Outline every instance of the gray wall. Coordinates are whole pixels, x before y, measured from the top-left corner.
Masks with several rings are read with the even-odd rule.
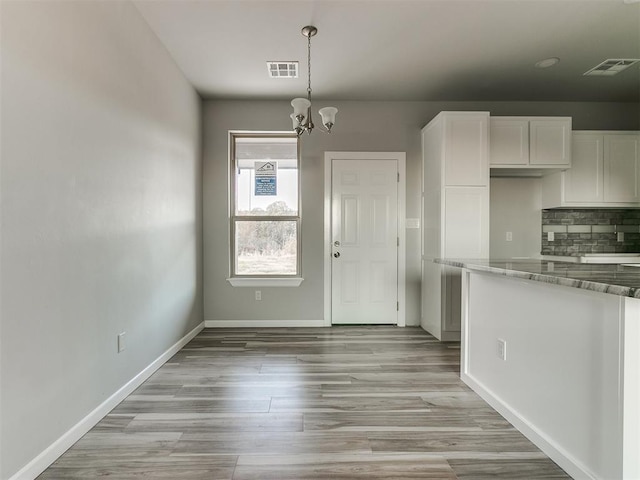
[[[227,178],[228,150],[228,130],[289,130],[291,126],[289,101],[220,101],[204,102],[204,256],[205,320],[265,320],[269,319],[318,320],[323,319],[323,160],[325,151],[405,151],[407,155],[407,218],[420,217],[420,182],[421,172],[420,129],[439,112],[445,110],[470,110],[489,111],[494,115],[554,115],[573,116],[575,129],[639,129],[638,104],[586,103],[472,102],[406,102],[314,101],[314,110],[327,105],[339,107],[337,123],[331,136],[316,132],[302,139],[303,275],[305,279],[299,288],[261,288],[263,301],[255,302],[252,288],[232,288],[226,281],[228,274]],[[418,230],[407,230],[407,289],[406,298],[407,324],[419,325],[420,313],[420,239]]]
[[[491,258],[539,257],[541,250],[540,232],[541,228],[541,178],[491,178],[490,185],[490,254]],[[506,232],[512,232],[512,241],[506,241]]]
[[[1,479],[7,479],[50,445],[202,321],[201,262],[200,99],[130,2],[110,1],[93,2],[2,2],[1,135],[1,317],[0,366]],[[126,351],[117,354],[116,336],[126,330]]]

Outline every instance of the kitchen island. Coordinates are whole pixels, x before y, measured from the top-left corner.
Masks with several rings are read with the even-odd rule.
[[[499,412],[574,478],[613,479],[640,479],[640,268],[631,266],[569,263],[532,260],[520,261],[460,260],[438,259],[436,263],[462,268],[462,299],[461,378]]]

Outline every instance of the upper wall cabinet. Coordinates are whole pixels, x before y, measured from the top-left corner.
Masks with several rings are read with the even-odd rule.
[[[604,174],[603,178],[604,186],[603,190],[605,202],[623,202],[640,203],[640,135],[604,134],[603,146],[604,150]]]
[[[444,186],[487,186],[489,181],[487,133],[488,125],[488,114],[480,112],[449,112],[443,116],[444,128],[443,136],[444,140],[443,152],[444,176]]]
[[[575,131],[572,138],[573,152],[572,168],[543,178],[542,185],[542,208],[570,207],[640,207],[640,132],[630,132]]]
[[[539,169],[543,168],[564,169],[571,167],[571,135],[572,119],[568,117],[490,117],[490,168],[529,169]]]

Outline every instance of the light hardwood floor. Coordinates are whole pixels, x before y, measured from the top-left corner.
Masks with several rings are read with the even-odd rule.
[[[459,345],[442,344],[419,328],[369,327],[356,326],[319,329],[207,329],[202,332],[41,475],[39,480],[108,478],[113,479],[276,480],[329,479],[544,479],[571,478],[459,380]]]

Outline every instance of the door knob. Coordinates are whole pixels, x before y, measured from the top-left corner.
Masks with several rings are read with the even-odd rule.
[[[338,252],[336,252],[332,255],[336,258],[339,258],[340,257],[340,253]]]

